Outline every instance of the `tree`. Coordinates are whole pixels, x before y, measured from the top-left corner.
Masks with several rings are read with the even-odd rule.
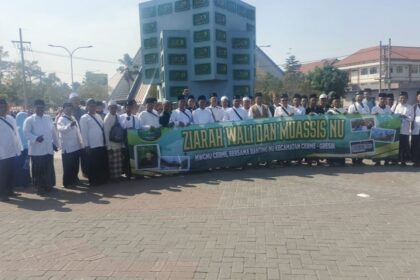
[[[123,77],[129,85],[129,89],[131,86],[134,81],[135,77],[139,72],[139,66],[134,63],[134,59],[128,54],[124,54],[122,59],[117,60],[122,64],[117,70],[124,75],[123,76]]]
[[[294,73],[295,74],[299,73],[299,72],[301,65],[299,61],[298,61],[294,55],[290,55],[286,60],[285,68],[286,70],[286,74]]]
[[[278,78],[269,73],[262,71],[257,70],[257,72],[255,84],[255,92],[261,92],[265,94],[278,93],[282,90],[283,86],[282,80]]]
[[[312,88],[321,92],[329,93],[331,91],[335,91],[338,96],[345,96],[345,90],[348,85],[349,80],[348,75],[345,71],[340,70],[331,65],[327,64],[322,68],[317,67],[313,71],[308,73],[306,78]]]

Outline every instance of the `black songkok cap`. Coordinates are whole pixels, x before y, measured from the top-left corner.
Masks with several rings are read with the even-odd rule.
[[[39,99],[34,101],[34,106],[45,106],[45,102],[42,100]]]

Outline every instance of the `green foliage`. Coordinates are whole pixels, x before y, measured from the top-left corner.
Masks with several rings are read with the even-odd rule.
[[[345,96],[345,90],[347,86],[349,81],[348,74],[344,71],[338,69],[331,65],[326,64],[323,68],[316,67],[312,72],[308,73],[306,78],[310,85],[310,87],[321,92],[329,93],[330,91],[334,91],[340,96]]]
[[[285,68],[286,72],[286,74],[295,73],[299,73],[299,70],[301,66],[300,62],[298,61],[294,55],[290,55],[286,60]]]

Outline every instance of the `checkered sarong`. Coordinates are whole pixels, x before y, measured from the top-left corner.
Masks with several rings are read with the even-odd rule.
[[[112,149],[108,151],[109,171],[111,180],[112,179],[116,179],[120,177],[122,173],[123,165],[122,149]]]

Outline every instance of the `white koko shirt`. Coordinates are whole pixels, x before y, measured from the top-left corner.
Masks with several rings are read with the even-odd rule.
[[[84,143],[85,147],[93,148],[104,147],[106,144],[104,140],[104,123],[100,115],[96,114],[92,116],[88,114],[84,114],[80,120],[80,126],[82,138]],[[99,125],[93,118],[94,117],[99,123]]]
[[[213,123],[215,122],[211,112],[207,109],[203,109],[199,108],[195,110],[194,110],[193,114],[192,112],[194,124],[206,124]]]
[[[15,119],[7,114],[6,117],[0,117],[3,120],[0,120],[0,160],[12,158],[20,155],[23,148],[19,137],[16,125]],[[4,123],[5,120],[8,124]],[[12,127],[8,126],[9,123]]]
[[[58,147],[59,146],[57,134],[52,120],[50,116],[45,114],[41,117],[35,114],[33,114],[26,119],[24,123],[23,129],[25,137],[28,139],[28,154],[31,156],[37,156],[54,155],[53,144]],[[35,140],[40,136],[43,136],[44,141],[40,143]]]
[[[183,112],[179,109],[175,109],[177,110],[172,111],[170,118],[169,123],[174,123],[175,125],[176,126],[180,126],[179,125],[181,121],[184,125],[188,125],[192,123],[193,122],[193,118],[192,114],[190,110],[186,109]]]
[[[394,113],[397,114],[399,114],[406,117],[401,119],[401,127],[400,134],[405,135],[410,135],[410,130],[411,122],[413,118],[413,109],[410,105],[406,104],[404,105],[400,103],[396,106]]]
[[[244,109],[241,107],[235,108],[237,107],[234,107],[227,109],[224,115],[223,121],[236,121],[247,120],[248,118],[248,112]]]
[[[76,119],[72,116],[63,115],[58,119],[57,124],[57,128],[62,151],[63,154],[70,153],[83,149],[83,144],[79,126]],[[70,126],[73,121],[77,122],[75,126]]]

